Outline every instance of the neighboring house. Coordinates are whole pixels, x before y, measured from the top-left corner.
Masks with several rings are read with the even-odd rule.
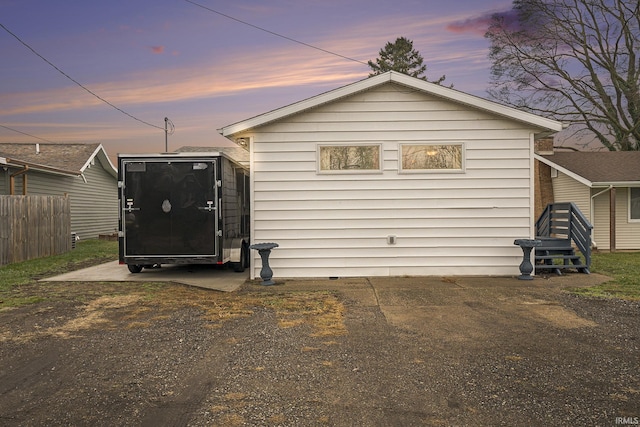
[[[101,144],[68,144],[0,143],[0,194],[57,195],[68,195],[71,200],[71,231],[75,233],[82,239],[98,238],[99,234],[107,234],[117,231],[118,223],[117,172]]]
[[[592,240],[598,249],[609,250],[640,250],[640,152],[607,152],[558,152],[535,156],[537,160],[548,167],[548,172],[551,176],[554,202],[574,202],[592,224],[593,228]],[[613,217],[615,221],[609,221]]]
[[[270,264],[276,276],[291,277],[429,275],[518,275],[522,252],[513,240],[534,237],[533,147],[535,137],[560,131],[563,124],[395,72],[388,72],[222,128],[219,133],[250,150],[252,204],[251,233],[253,242],[276,242],[280,246],[271,253]],[[251,272],[252,277],[259,275],[260,263],[254,253]]]

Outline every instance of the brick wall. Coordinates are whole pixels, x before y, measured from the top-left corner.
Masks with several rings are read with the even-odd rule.
[[[535,187],[535,192],[534,196],[535,206],[534,205],[536,219],[540,216],[547,205],[554,202],[553,188],[551,178],[551,167],[536,160],[534,161]],[[536,154],[545,155],[553,155],[553,138],[544,138],[536,141],[534,150]]]

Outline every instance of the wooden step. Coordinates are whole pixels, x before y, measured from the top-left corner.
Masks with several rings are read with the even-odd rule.
[[[535,266],[535,272],[538,273],[541,271],[552,271],[558,275],[562,275],[562,270],[572,269],[576,269],[579,273],[590,274],[588,266],[580,264],[580,265],[569,264],[567,265],[555,265],[539,264]]]
[[[536,237],[536,240],[541,240],[541,245],[537,247],[537,249],[542,248],[558,248],[571,247],[571,240],[564,238],[554,238],[540,237]]]
[[[536,255],[535,258],[537,260],[551,260],[555,259],[570,260],[579,260],[580,258],[579,256],[574,254],[569,254],[571,255]]]
[[[584,265],[546,265],[542,264],[540,265],[536,265],[535,271],[544,270],[560,270],[575,269],[581,272],[580,270],[584,270],[588,269],[588,266]]]
[[[561,276],[563,270],[571,269],[575,269],[579,272],[589,274],[588,266],[583,264],[583,262],[580,256],[576,254],[574,248],[570,247],[557,247],[538,248],[537,246],[535,256],[535,271],[537,272],[542,270],[547,271],[552,271]],[[554,260],[562,261],[562,264],[555,264]]]
[[[574,248],[569,246],[567,247],[551,247],[539,246],[535,248],[536,253],[537,252],[574,252]]]

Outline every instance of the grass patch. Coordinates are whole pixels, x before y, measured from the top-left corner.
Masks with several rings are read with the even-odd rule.
[[[617,298],[628,300],[640,300],[640,252],[617,252],[613,253],[597,253],[592,256],[591,272],[602,274],[614,278],[610,281],[593,287],[572,289],[571,292],[581,295],[591,297]]]
[[[280,296],[276,295],[261,298],[261,303],[267,307],[274,309],[279,318],[279,326],[285,328],[305,324],[311,325],[314,329],[313,336],[332,336],[345,334],[346,330],[342,321],[344,313],[344,306],[335,295],[328,292],[315,291],[317,292],[295,292]]]
[[[0,267],[0,307],[18,306],[43,301],[43,296],[25,296],[20,287],[36,284],[39,279],[56,275],[117,259],[118,255],[118,242],[95,239],[77,242],[76,248],[64,254],[40,258],[7,265]]]
[[[86,240],[78,243],[75,249],[65,254],[22,262],[0,267],[0,308],[16,307],[46,301],[80,301],[89,307],[97,301],[121,300],[127,296],[135,297],[135,303],[120,308],[123,318],[132,327],[142,327],[149,322],[170,316],[174,310],[187,306],[200,310],[208,322],[207,327],[218,328],[222,322],[252,316],[256,307],[264,307],[274,311],[281,329],[305,325],[310,327],[312,335],[319,337],[344,335],[347,331],[343,321],[345,307],[336,296],[328,292],[294,292],[283,294],[274,294],[254,292],[244,293],[222,293],[190,287],[156,282],[119,283],[113,282],[37,282],[41,279],[117,259],[118,243],[104,240]]]
[[[347,331],[343,321],[345,307],[336,296],[328,292],[316,291],[310,291],[292,292],[284,294],[273,294],[257,292],[239,293],[221,293],[184,286],[169,286],[156,291],[146,303],[169,311],[184,306],[190,306],[201,310],[205,319],[211,322],[209,327],[219,327],[222,322],[252,316],[256,307],[264,307],[274,311],[278,320],[279,328],[289,328],[306,325],[312,328],[311,335],[316,337],[335,336],[345,335]]]

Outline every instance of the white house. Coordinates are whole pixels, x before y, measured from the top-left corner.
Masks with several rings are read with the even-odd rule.
[[[253,242],[277,242],[280,246],[271,254],[270,263],[277,277],[321,277],[427,275],[516,275],[522,258],[522,250],[514,244],[514,239],[534,237],[533,147],[535,138],[562,130],[561,123],[500,105],[483,99],[395,72],[387,72],[222,128],[220,133],[236,143],[249,147],[251,178],[251,233]],[[259,277],[259,258],[253,256],[251,277]]]

